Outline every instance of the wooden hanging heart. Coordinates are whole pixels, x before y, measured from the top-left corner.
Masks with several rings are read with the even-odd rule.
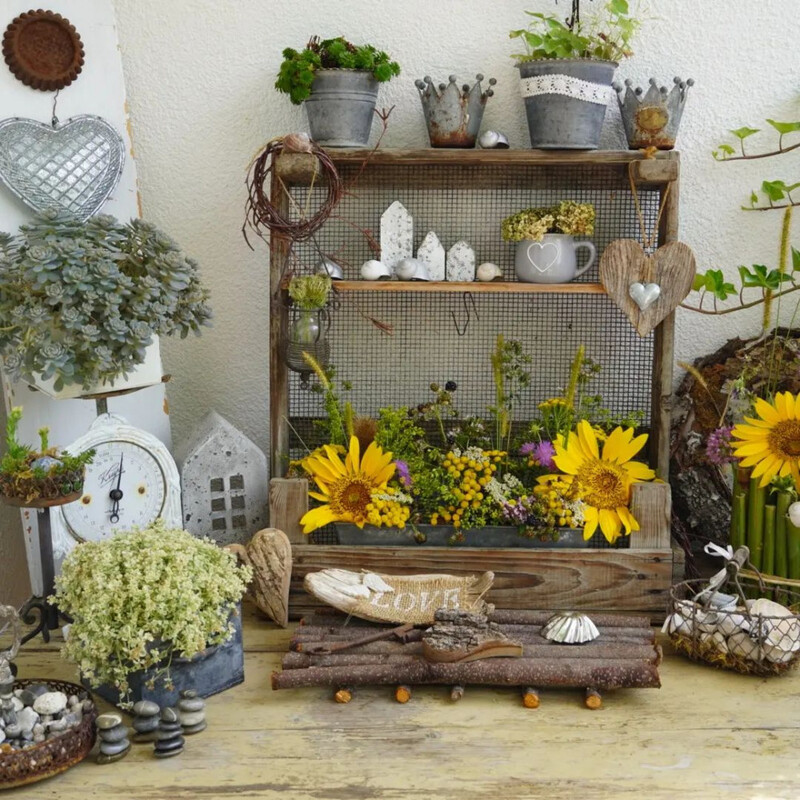
[[[692,251],[685,243],[671,242],[660,247],[649,257],[637,241],[626,239],[612,241],[605,249],[599,263],[599,277],[609,297],[628,317],[640,336],[645,337],[678,306],[691,290],[695,275],[695,259]]]
[[[267,528],[257,532],[246,546],[239,544],[230,545],[224,548],[236,555],[239,560],[252,568],[253,576],[248,595],[260,610],[280,626],[285,628],[288,624],[289,600],[289,590],[292,567],[292,553],[290,541],[283,531],[273,528]]]

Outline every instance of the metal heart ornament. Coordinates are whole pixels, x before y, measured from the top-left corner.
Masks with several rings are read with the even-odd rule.
[[[612,241],[605,249],[599,263],[599,277],[609,297],[627,316],[641,337],[645,337],[674,310],[690,292],[695,274],[695,259],[691,249],[681,242],[671,242],[660,247],[651,255],[647,255],[637,241],[628,238]]]
[[[659,297],[661,292],[660,286],[656,283],[649,283],[645,285],[640,282],[634,282],[629,288],[629,295],[639,307],[643,311],[650,307]]]
[[[97,212],[116,188],[124,166],[125,150],[122,137],[109,123],[100,117],[81,115],[54,126],[29,119],[13,118],[0,121],[0,179],[13,193],[34,210],[63,209],[83,222]]]

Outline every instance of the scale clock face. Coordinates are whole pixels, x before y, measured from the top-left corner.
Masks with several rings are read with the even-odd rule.
[[[71,535],[80,541],[95,541],[109,537],[117,529],[128,529],[134,526],[144,527],[162,515],[166,497],[166,481],[163,470],[152,453],[138,444],[121,440],[107,440],[95,446],[95,458],[87,469],[83,496],[77,501],[63,507],[64,519]]]
[[[119,532],[147,526],[161,517],[169,528],[182,528],[180,480],[176,464],[163,442],[148,432],[130,425],[119,415],[105,414],[98,417],[86,433],[66,448],[69,453],[77,454],[92,449],[96,452],[92,463],[87,465],[82,497],[77,501],[53,508],[50,516],[54,554],[65,557],[78,543],[104,540]]]

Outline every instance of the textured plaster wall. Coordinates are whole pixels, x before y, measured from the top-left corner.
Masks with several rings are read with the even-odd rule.
[[[414,79],[429,73],[439,81],[452,72],[464,79],[479,71],[498,79],[497,93],[487,108],[483,126],[507,131],[513,147],[527,147],[524,113],[509,53],[515,49],[506,32],[525,23],[524,10],[552,11],[552,0],[391,0],[322,0],[300,3],[271,0],[115,0],[145,217],[168,229],[202,264],[213,295],[217,324],[203,338],[165,343],[165,366],[174,378],[169,388],[175,441],[181,441],[207,409],[215,408],[265,448],[267,444],[267,252],[259,241],[251,252],[242,239],[245,170],[252,156],[271,137],[305,127],[304,113],[271,88],[284,46],[300,47],[314,33],[325,37],[343,34],[359,42],[369,40],[387,50],[402,63],[403,75],[382,89],[380,105],[396,105],[384,144],[390,148],[428,145]],[[618,69],[617,77],[643,84],[652,75],[665,82],[677,75],[696,78],[679,141],[683,162],[681,237],[696,250],[699,269],[723,268],[733,276],[738,263],[776,263],[779,215],[741,212],[737,208],[763,179],[799,180],[800,153],[777,160],[719,165],[709,155],[725,130],[745,124],[760,128],[763,118],[800,119],[800,62],[795,58],[798,0],[651,0],[646,9],[647,22],[636,46],[637,54]],[[732,335],[756,333],[758,313],[711,318],[679,311],[677,357],[687,360],[711,350]],[[616,107],[607,115],[605,145],[621,146]]]

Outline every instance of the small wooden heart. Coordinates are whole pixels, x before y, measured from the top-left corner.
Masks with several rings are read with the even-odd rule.
[[[628,317],[640,336],[645,337],[674,310],[690,292],[695,274],[695,259],[691,249],[681,242],[671,242],[658,248],[653,255],[647,256],[638,242],[628,239],[612,241],[605,249],[599,263],[599,278],[610,298]],[[634,288],[637,283],[641,289]]]

